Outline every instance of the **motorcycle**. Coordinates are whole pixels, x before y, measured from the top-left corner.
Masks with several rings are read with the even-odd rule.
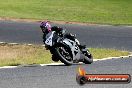
[[[66,30],[63,30],[62,33],[57,33],[56,31],[52,31],[47,34],[44,42],[46,48],[49,49],[53,57],[54,61],[59,61],[59,60],[66,65],[73,65],[71,64],[82,62],[86,64],[91,64],[93,62],[93,58],[92,55],[86,47],[87,46],[81,46],[77,38],[73,35],[68,35],[68,37],[66,36],[65,35]]]

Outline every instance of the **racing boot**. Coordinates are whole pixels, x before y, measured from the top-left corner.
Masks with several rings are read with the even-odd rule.
[[[83,51],[87,51],[86,45],[78,45],[81,50]]]

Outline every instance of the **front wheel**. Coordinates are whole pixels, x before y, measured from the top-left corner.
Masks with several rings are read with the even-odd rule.
[[[73,63],[72,53],[70,47],[66,45],[61,44],[61,46],[60,44],[57,48],[56,46],[56,53],[60,60],[60,61],[66,65],[72,65]]]

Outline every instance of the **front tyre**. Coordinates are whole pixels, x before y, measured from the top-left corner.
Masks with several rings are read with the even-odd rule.
[[[56,53],[61,62],[65,64],[65,65],[69,65],[68,66],[73,64],[72,52],[71,51],[70,47],[66,45],[62,44],[56,47]]]

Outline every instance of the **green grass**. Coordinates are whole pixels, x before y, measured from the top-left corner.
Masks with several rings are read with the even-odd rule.
[[[19,18],[23,18],[38,19],[42,20],[42,19],[46,20],[57,21],[68,21],[73,22],[71,21],[80,22],[92,23],[107,24],[124,24],[131,25],[132,23],[132,0],[0,0],[0,17],[4,17]]]
[[[52,59],[51,61],[51,56],[50,52],[43,47],[38,45],[29,46],[25,45],[10,45],[6,44],[4,45],[0,45],[0,66],[15,65],[31,64],[40,64],[53,63]],[[89,49],[92,54],[94,58],[98,59],[103,58],[115,56],[120,56],[127,55],[130,53],[126,51],[121,51],[113,49],[107,49],[95,48],[91,48]]]
[[[41,46],[36,46],[38,45],[33,46],[21,45],[12,45],[14,46],[10,45],[2,45],[4,46],[0,46],[0,66],[9,65],[14,65],[27,64],[31,64],[46,63],[50,63],[53,61],[49,58],[51,58],[51,56],[50,52]]]
[[[91,53],[92,53],[94,58],[99,59],[110,57],[117,57],[122,56],[126,56],[130,53],[126,51],[122,51],[115,49],[101,48],[91,48],[89,49]]]

